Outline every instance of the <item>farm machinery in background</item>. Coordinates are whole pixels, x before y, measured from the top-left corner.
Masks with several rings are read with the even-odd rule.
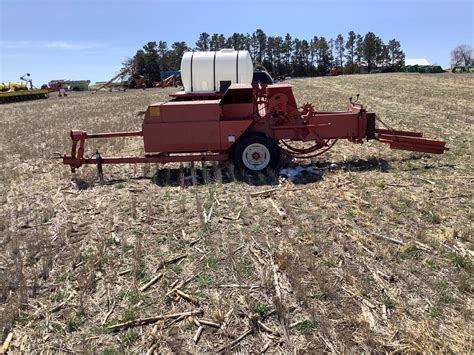
[[[455,74],[464,73],[474,73],[474,66],[456,66],[451,69],[452,73],[457,73]]]
[[[54,92],[59,92],[62,87],[63,89],[63,86],[61,82],[50,82],[50,84],[49,85],[45,84],[44,83],[41,87],[42,90],[48,90],[49,93]]]
[[[329,72],[329,76],[338,76],[343,74],[341,69],[336,67],[332,67],[334,68],[331,68]]]
[[[154,87],[159,87],[163,88],[168,87],[177,87],[180,83],[180,72],[178,71],[163,71],[161,72],[160,73],[160,81],[154,81],[153,86]]]
[[[31,74],[27,73],[19,78],[23,82],[17,83],[10,83],[6,84],[4,83],[0,84],[0,104],[7,103],[29,100],[49,98],[48,90],[34,88],[32,80],[30,75]]]
[[[403,68],[404,73],[405,72],[410,73],[443,73],[445,72],[440,65],[408,65]]]
[[[97,86],[92,93],[95,93],[104,88],[108,88],[110,92],[114,88],[112,87],[117,86],[114,83],[117,79],[122,78],[131,72],[133,68],[133,65],[129,65],[124,68],[116,75],[108,81]],[[144,89],[146,88],[144,76],[135,74],[133,77],[135,84],[135,88],[140,89],[138,88]],[[127,89],[123,87],[123,84],[119,84],[119,88],[120,86],[124,92]]]
[[[185,90],[172,95],[171,101],[150,104],[146,111],[141,129],[136,131],[91,134],[81,130],[73,130],[69,133],[72,140],[71,154],[62,156],[63,163],[69,165],[73,172],[84,164],[96,164],[102,177],[102,164],[159,163],[203,161],[232,161],[239,168],[252,172],[258,172],[276,168],[282,155],[303,159],[315,157],[331,149],[340,138],[360,145],[365,140],[374,140],[388,145],[393,149],[439,154],[447,150],[445,142],[424,138],[421,133],[396,130],[389,127],[379,129],[376,124],[377,118],[375,113],[366,111],[362,105],[350,97],[347,111],[326,112],[318,111],[308,102],[299,107],[295,99],[292,86],[287,84],[252,85],[253,67],[248,51],[226,51],[224,52],[190,52],[184,54],[180,68]],[[85,155],[85,141],[91,139],[108,139],[118,137],[139,137],[143,140],[145,156],[102,157],[98,151],[92,156]],[[294,142],[305,142],[304,148]]]

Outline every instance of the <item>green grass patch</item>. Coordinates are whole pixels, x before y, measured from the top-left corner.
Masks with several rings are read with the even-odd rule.
[[[168,267],[170,270],[176,274],[181,274],[183,270],[182,266],[177,264],[173,264]]]
[[[206,273],[202,273],[198,275],[195,280],[199,288],[207,288],[213,285],[214,281],[211,275],[210,275]]]
[[[123,252],[126,253],[134,248],[135,247],[131,244],[123,244],[122,247]]]
[[[319,292],[316,296],[319,300],[328,300],[332,298],[333,298],[333,294],[332,290],[328,288],[323,286],[324,287],[320,287],[320,291]]]
[[[387,295],[384,295],[382,299],[382,303],[389,309],[394,309],[396,308],[396,304],[394,300]]]
[[[121,341],[122,339],[123,344],[128,345],[132,344],[140,338],[140,334],[138,332],[134,331],[129,331],[121,336]]]
[[[210,210],[211,206],[212,208],[213,202],[214,201],[208,200],[206,202],[205,200],[204,207],[206,210]]]
[[[431,309],[430,314],[431,318],[436,319],[441,319],[443,317],[443,313],[442,309],[438,308],[439,307],[435,307]]]
[[[63,302],[67,295],[66,292],[62,291],[58,291],[53,293],[50,295],[50,301],[53,303],[58,303]]]
[[[145,299],[145,296],[140,292],[136,290],[134,291],[127,291],[122,293],[119,297],[120,298],[123,300],[127,300],[130,305],[135,305],[139,303],[141,301]]]
[[[240,275],[249,276],[253,273],[254,269],[253,268],[253,264],[251,260],[245,257],[241,257],[238,262],[237,265],[237,271]]]
[[[256,302],[258,303],[252,303],[250,306],[251,311],[256,314],[261,315],[259,316],[263,317],[269,313],[271,309],[271,308],[268,304],[262,303]]]
[[[115,348],[106,348],[102,351],[101,355],[116,355],[123,354],[123,351],[121,351]]]
[[[326,258],[321,261],[322,265],[329,267],[337,267],[339,264],[339,259],[334,257],[332,258]]]
[[[400,259],[405,260],[411,259],[418,260],[420,259],[423,253],[422,250],[418,249],[416,246],[412,245],[407,248],[400,253]]]
[[[114,236],[112,236],[105,239],[105,245],[108,247],[110,247],[116,244],[116,240]]]
[[[299,323],[296,327],[296,329],[303,333],[311,333],[320,329],[320,321],[318,320],[312,319],[314,320],[305,320]]]
[[[440,270],[440,267],[437,262],[434,258],[432,258],[427,260],[426,259],[426,263],[431,271],[436,271]]]
[[[24,312],[20,312],[18,317],[17,320],[18,324],[22,325],[26,325],[27,324],[31,321],[32,321],[36,318],[32,315],[30,315]]]
[[[72,332],[77,330],[84,324],[86,320],[83,313],[81,312],[78,312],[74,313],[67,319],[66,324],[66,328],[68,332]]]
[[[456,284],[458,288],[461,292],[472,293],[474,290],[474,284],[469,274],[461,274],[457,276]]]
[[[457,300],[453,297],[447,294],[442,294],[439,300],[440,303],[447,305],[451,305],[457,303]]]
[[[448,283],[445,281],[440,281],[436,283],[436,288],[440,290],[447,290],[449,287],[449,283]]]
[[[120,318],[122,322],[125,322],[133,320],[138,318],[139,316],[139,312],[137,308],[135,307],[126,307],[128,308],[123,309],[121,313],[121,317]]]
[[[93,249],[91,248],[87,248],[86,250],[82,251],[81,256],[81,261],[85,261],[92,260],[95,258],[95,253]]]
[[[214,257],[208,257],[204,259],[204,264],[206,267],[207,268],[213,270],[217,270],[218,266],[218,259]]]
[[[469,258],[455,253],[451,253],[448,258],[452,263],[452,264],[458,268],[463,269],[470,270],[472,267],[472,260]]]
[[[263,228],[262,227],[259,223],[255,223],[250,226],[250,228],[251,232],[255,233],[259,233],[261,232]]]

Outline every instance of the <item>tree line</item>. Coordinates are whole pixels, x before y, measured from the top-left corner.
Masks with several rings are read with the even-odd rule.
[[[182,56],[185,51],[215,51],[226,48],[233,48],[237,50],[249,50],[256,66],[261,65],[276,78],[288,76],[310,76],[327,75],[332,68],[346,74],[351,74],[365,72],[376,72],[399,71],[404,65],[405,55],[398,40],[392,39],[385,44],[382,39],[372,32],[361,35],[351,31],[346,35],[338,34],[335,39],[327,39],[323,36],[313,36],[310,40],[294,38],[288,33],[284,36],[267,36],[261,28],[251,34],[235,33],[228,37],[218,33],[210,34],[202,32],[192,48],[183,41],[172,43],[170,48],[166,41],[149,42],[132,57],[125,60],[124,66],[132,65],[132,75],[144,75],[148,86],[152,85],[153,81],[158,81],[160,71],[169,70],[179,70]]]

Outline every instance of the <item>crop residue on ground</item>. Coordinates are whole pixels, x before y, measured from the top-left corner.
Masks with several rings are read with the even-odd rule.
[[[94,167],[84,167],[71,179],[70,171],[53,157],[70,149],[68,130],[77,127],[91,132],[138,129],[142,118],[136,114],[152,102],[165,100],[172,91],[160,89],[120,92],[72,93],[65,99],[55,98],[0,106],[1,207],[0,212],[0,329],[2,341],[12,331],[10,349],[29,353],[42,351],[120,353],[125,351],[145,353],[241,351],[299,352],[472,352],[472,280],[473,262],[472,217],[473,165],[472,154],[474,107],[472,99],[473,75],[449,75],[388,74],[327,77],[292,81],[299,104],[310,101],[320,110],[345,109],[349,97],[360,93],[360,102],[394,127],[423,131],[427,137],[445,139],[451,150],[440,156],[393,151],[373,141],[359,146],[341,141],[331,152],[312,161],[286,162],[285,167],[315,165],[323,168],[317,177],[292,181],[273,175],[237,180],[231,166],[198,165],[198,184],[193,186],[189,165],[181,176],[179,166],[105,166],[106,185],[99,185]],[[104,154],[143,154],[140,139],[88,142],[88,155],[98,149]]]

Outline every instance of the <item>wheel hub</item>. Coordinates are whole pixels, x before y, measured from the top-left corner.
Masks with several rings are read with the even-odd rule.
[[[270,161],[270,152],[266,146],[262,144],[258,143],[253,143],[245,148],[242,154],[242,160],[245,166],[250,170],[257,171],[265,169],[268,165]]]
[[[261,155],[257,152],[253,152],[252,155],[253,160],[255,160],[255,161],[259,160],[260,156]]]

